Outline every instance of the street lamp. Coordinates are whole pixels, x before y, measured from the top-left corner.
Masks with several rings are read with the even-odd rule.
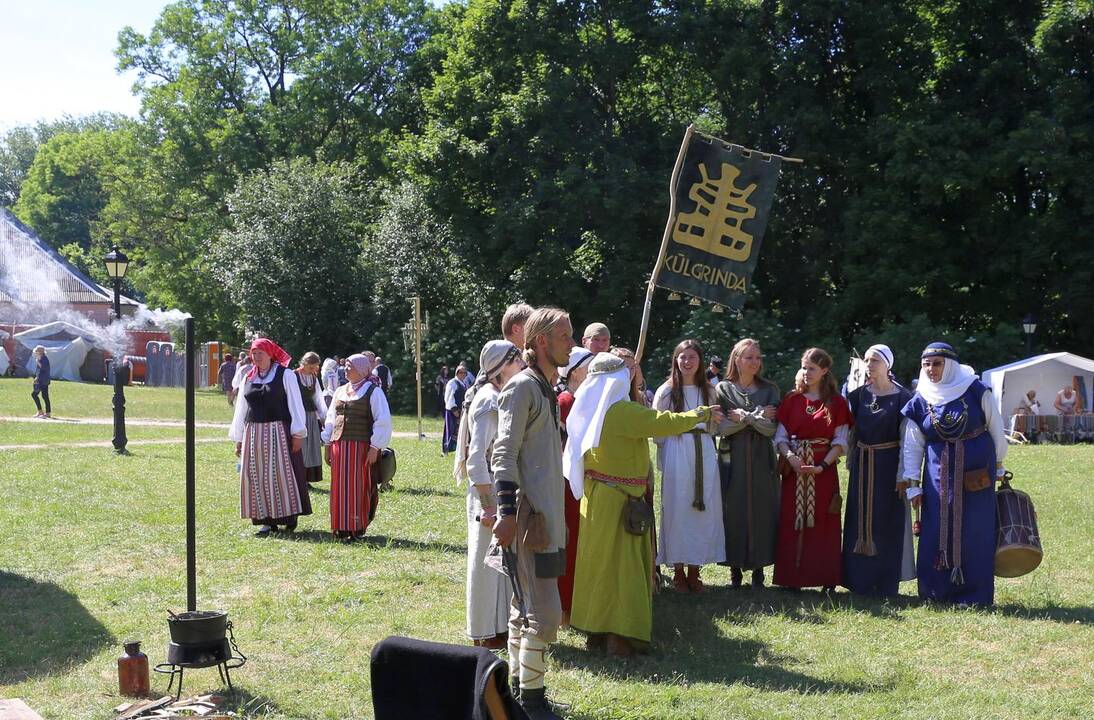
[[[113,412],[114,432],[113,445],[117,454],[126,454],[127,439],[125,425],[125,407],[124,388],[122,375],[123,355],[119,354],[114,360],[114,383]],[[122,317],[120,299],[120,286],[129,265],[129,258],[115,246],[104,258],[107,273],[113,282],[114,298],[114,308],[116,319],[120,321]]]
[[[1032,353],[1031,348],[1032,338],[1036,330],[1037,325],[1035,319],[1032,314],[1028,314],[1022,321],[1022,328],[1026,337],[1026,354],[1028,358]]]

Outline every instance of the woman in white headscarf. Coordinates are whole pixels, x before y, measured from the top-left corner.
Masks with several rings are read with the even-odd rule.
[[[454,475],[458,483],[466,483],[467,491],[466,511],[468,548],[466,580],[466,631],[473,644],[491,649],[506,648],[512,591],[506,576],[485,565],[484,561],[491,542],[493,525],[496,519],[497,500],[493,490],[492,453],[498,429],[498,394],[508,380],[525,367],[519,349],[508,340],[492,340],[485,345],[480,354],[480,367],[482,371],[466,394],[458,434]]]
[[[649,459],[648,438],[683,433],[704,422],[717,424],[722,418],[721,408],[706,406],[683,412],[655,411],[629,399],[632,377],[622,358],[600,352],[590,362],[586,379],[577,391],[567,422],[569,438],[563,456],[563,471],[575,496],[581,499],[579,536],[570,626],[590,634],[591,646],[605,635],[608,653],[619,656],[634,654],[635,645],[648,646],[652,631],[652,546],[649,535],[652,524],[652,508],[644,499],[648,483]]]
[[[914,573],[910,510],[903,491],[905,487],[901,465],[901,442],[909,421],[902,415],[902,410],[912,398],[912,392],[892,380],[893,353],[887,345],[878,344],[870,347],[864,355],[867,382],[849,393],[847,399],[854,423],[849,442],[849,466],[850,474],[843,538],[843,585],[855,593],[880,597],[898,595],[900,581],[914,579]]]
[[[960,364],[956,351],[946,343],[929,344],[921,355],[921,372],[915,395],[901,411],[909,421],[904,437],[903,456],[903,476],[913,507],[923,507],[917,566],[920,598],[964,604],[992,605],[994,597],[994,559],[996,536],[995,481],[1004,474],[1003,460],[1008,449],[1002,423],[989,389],[979,381],[971,367]]]

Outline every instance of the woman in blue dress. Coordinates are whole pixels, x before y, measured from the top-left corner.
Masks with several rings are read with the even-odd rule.
[[[923,509],[917,568],[920,597],[966,605],[991,606],[994,596],[994,557],[996,537],[995,481],[1004,474],[1003,460],[1008,450],[1002,423],[991,394],[969,366],[960,364],[956,351],[945,342],[929,344],[922,354],[920,377],[915,395],[901,411],[909,420],[904,441],[904,479],[909,485],[907,493],[914,507],[921,505]],[[917,471],[922,466],[922,487]]]
[[[854,421],[849,462],[850,475],[843,539],[843,585],[853,592],[871,596],[897,596],[901,579],[914,578],[909,512],[903,489],[900,445],[907,420],[900,412],[912,398],[911,391],[890,380],[894,354],[886,345],[870,346],[865,355],[868,383],[853,390],[847,398]]]

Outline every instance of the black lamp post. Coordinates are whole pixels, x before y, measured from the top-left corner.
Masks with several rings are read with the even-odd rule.
[[[1035,319],[1032,314],[1028,314],[1022,321],[1022,328],[1026,338],[1026,354],[1028,358],[1032,353],[1031,348],[1032,338],[1036,330],[1037,325]]]
[[[122,374],[123,362],[123,356],[114,357],[114,383],[113,412],[114,430],[113,445],[117,454],[126,454],[127,439],[125,425],[125,409],[124,386]],[[115,315],[118,320],[122,319],[120,300],[120,285],[128,268],[129,258],[114,245],[111,252],[106,255],[104,259],[108,276],[113,281]]]

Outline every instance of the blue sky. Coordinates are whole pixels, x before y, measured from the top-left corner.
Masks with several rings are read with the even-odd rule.
[[[112,111],[135,115],[140,104],[130,90],[136,74],[118,75],[113,54],[119,30],[129,24],[142,33],[148,32],[168,0],[0,0],[0,133],[17,125],[58,118],[65,114],[77,116],[99,111]]]

